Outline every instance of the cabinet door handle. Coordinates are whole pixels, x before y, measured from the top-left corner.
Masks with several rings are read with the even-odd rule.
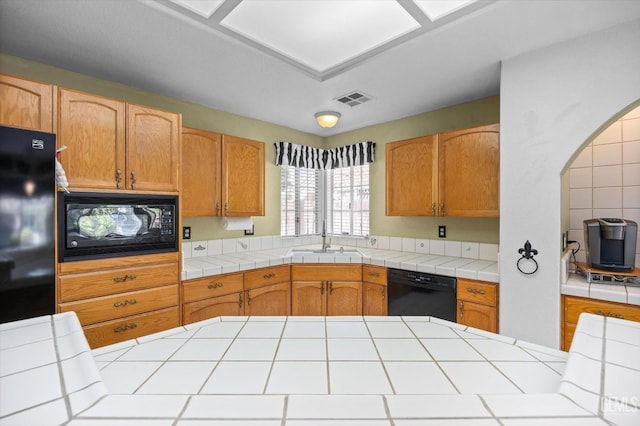
[[[440,203],[440,216],[445,216],[445,205],[444,203]]]
[[[321,295],[324,295],[324,290],[325,282],[323,282],[325,281],[321,282]]]
[[[138,326],[137,325],[136,323],[130,323],[132,324],[127,324],[124,326],[119,326],[115,328],[114,327],[114,332],[119,333],[117,332],[122,332],[127,330],[134,329]]]
[[[433,202],[431,208],[432,206],[432,216],[436,216],[436,204],[437,203]]]
[[[250,290],[248,290],[247,293],[247,305],[251,305],[251,301]]]
[[[385,290],[387,289],[383,288],[382,289],[381,293],[382,297],[382,300],[385,300],[386,295],[385,292],[386,294]]]
[[[624,316],[621,314],[614,313],[610,311],[605,313],[599,310],[597,311],[595,311],[594,314],[608,317],[612,317],[620,319],[624,319]]]
[[[221,208],[219,200],[217,203],[216,201],[216,216],[220,216],[220,214]]]
[[[331,282],[328,283],[329,289],[329,295],[332,295],[333,293],[333,283]]]
[[[116,185],[117,189],[121,189],[122,185],[122,173],[121,169],[118,168],[115,173]]]
[[[132,189],[136,189],[136,185],[137,181],[136,177],[136,173],[135,171],[131,171],[131,187]]]
[[[228,202],[225,202],[225,211],[224,216],[229,216],[229,209]]]
[[[242,308],[243,304],[243,296],[241,292],[239,294],[239,308]]]
[[[460,318],[463,318],[463,313],[464,305],[462,301],[459,304],[460,312],[459,310],[460,314]]]
[[[135,299],[128,299],[130,300],[126,300],[123,302],[116,302],[112,305],[115,307],[120,307],[125,306],[128,304],[133,304],[137,303],[137,300]]]
[[[220,282],[215,282],[217,283],[210,284],[208,285],[208,289],[213,289],[220,288],[224,286],[224,284]]]

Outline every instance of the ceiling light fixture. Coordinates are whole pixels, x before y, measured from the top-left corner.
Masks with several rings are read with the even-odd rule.
[[[321,111],[314,115],[319,125],[324,128],[330,128],[335,126],[341,116],[341,114],[337,112],[333,111]]]

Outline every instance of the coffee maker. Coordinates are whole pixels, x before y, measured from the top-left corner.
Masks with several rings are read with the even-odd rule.
[[[593,218],[595,219],[584,220],[584,226],[586,250],[586,260],[589,267],[608,271],[621,272],[632,272],[635,268],[635,263],[637,232],[637,226],[636,222],[629,220],[614,218]]]

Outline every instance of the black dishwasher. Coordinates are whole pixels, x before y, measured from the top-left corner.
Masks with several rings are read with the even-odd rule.
[[[457,281],[455,277],[451,277],[433,274],[388,268],[388,316],[431,316],[454,322],[456,322],[456,287]]]

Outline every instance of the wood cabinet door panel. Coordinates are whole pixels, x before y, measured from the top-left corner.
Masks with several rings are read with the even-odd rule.
[[[158,309],[170,307],[178,304],[178,284],[168,286],[148,289],[106,296],[59,304],[59,312],[75,311],[82,325],[97,323],[103,321],[112,320],[121,317],[138,314]]]
[[[222,138],[220,134],[187,128],[182,128],[182,157],[181,193],[182,213],[184,217],[205,216],[221,216],[221,150]]]
[[[89,344],[92,349],[116,343],[122,341],[137,338],[157,332],[180,326],[179,311],[178,306],[152,312],[87,326],[83,326],[83,330]]]
[[[108,189],[124,189],[125,159],[125,103],[115,100],[59,88],[57,145],[67,147],[58,157],[65,170],[70,187],[75,188]]]
[[[0,74],[0,124],[6,126],[22,128],[52,133],[53,131],[53,89],[51,85],[30,80]]]
[[[248,271],[244,273],[244,277],[245,281],[244,285],[247,290],[261,287],[277,283],[288,282],[291,280],[290,271],[290,265],[283,265],[279,266],[276,266]]]
[[[441,208],[440,215],[451,216],[470,216],[495,217],[499,216],[499,124],[484,126],[443,133],[439,135],[439,179],[439,200]]]
[[[242,292],[239,292],[206,299],[194,302],[183,304],[183,324],[188,324],[220,316],[237,316],[244,315],[244,297]]]
[[[362,315],[362,283],[336,281],[328,282],[327,306],[326,314],[332,316],[341,316]]]
[[[383,267],[371,265],[362,265],[362,280],[366,282],[374,283],[387,286],[387,268]]]
[[[208,298],[233,293],[241,292],[243,289],[243,273],[233,273],[229,274],[211,276],[185,281],[182,282],[182,289],[183,303],[185,303]]]
[[[572,323],[565,323],[563,328],[562,349],[564,351],[569,351],[576,328],[578,324]]]
[[[288,316],[291,312],[291,295],[289,282],[278,283],[245,291],[246,297],[245,315],[280,316]]]
[[[436,134],[422,137],[385,144],[385,181],[386,195],[385,202],[386,216],[433,216],[433,206],[437,199],[437,168],[438,148]]]
[[[179,280],[178,263],[169,263],[167,264],[147,265],[131,268],[116,269],[99,272],[92,272],[58,276],[58,294],[60,303],[112,294],[123,293],[146,288],[177,284]]]
[[[462,278],[458,278],[457,285],[457,299],[493,306],[497,306],[497,284],[466,279]]]
[[[457,301],[457,322],[465,325],[490,332],[497,333],[497,313],[495,307],[464,301]]]
[[[126,189],[175,192],[179,191],[180,141],[180,115],[137,105],[127,104],[126,178]]]
[[[326,315],[326,286],[324,282],[318,281],[293,281],[291,287],[291,314],[297,316],[322,316]]]
[[[222,154],[222,187],[223,215],[244,217],[249,216],[264,216],[264,201],[265,147],[264,143],[227,135],[223,135]]]
[[[367,282],[363,282],[363,310],[362,314],[366,316],[384,316],[388,315],[387,289],[385,285],[376,284]]]

